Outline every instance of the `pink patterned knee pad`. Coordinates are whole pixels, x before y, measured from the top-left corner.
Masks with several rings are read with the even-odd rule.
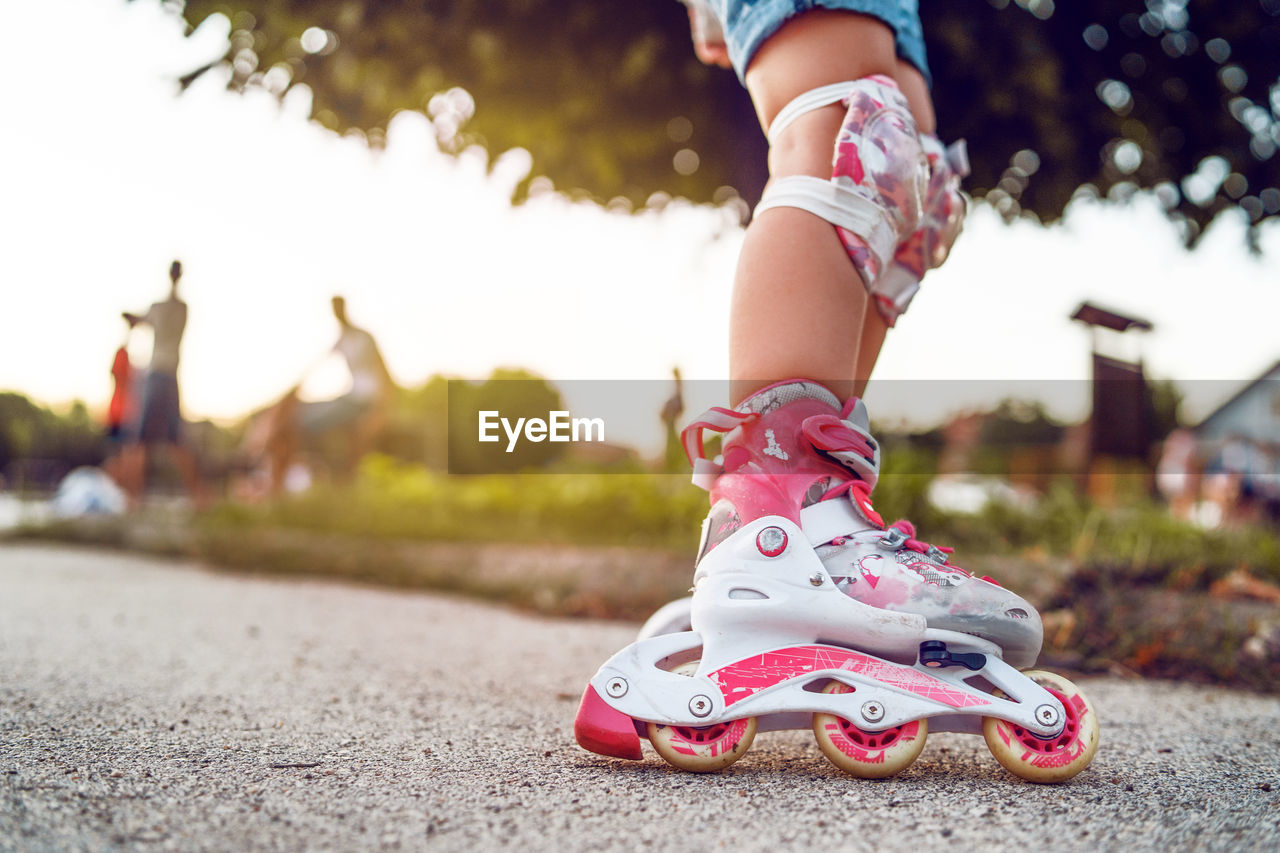
[[[970,173],[965,142],[961,140],[945,148],[935,135],[923,135],[921,141],[929,166],[929,176],[920,227],[897,247],[891,264],[881,272],[872,293],[877,309],[891,328],[905,310],[914,296],[926,271],[942,266],[961,231],[967,208],[967,200],[960,188],[961,179]]]
[[[835,145],[831,182],[849,189],[880,206],[898,241],[908,238],[919,227],[928,177],[928,167],[914,120],[907,102],[894,81],[887,77],[878,75],[856,80],[842,102],[848,109]],[[872,290],[888,260],[872,249],[869,234],[861,234],[836,225],[837,234],[868,288]]]

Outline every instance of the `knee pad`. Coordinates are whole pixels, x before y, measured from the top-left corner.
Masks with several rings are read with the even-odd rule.
[[[889,327],[894,326],[898,317],[906,310],[927,271],[941,266],[962,229],[968,205],[967,197],[960,189],[961,180],[970,172],[965,140],[960,140],[945,148],[936,136],[927,135],[920,137],[930,169],[920,227],[897,247],[891,264],[885,269],[875,283],[872,293],[877,309]]]
[[[833,224],[869,291],[891,260],[898,244],[918,228],[927,176],[927,164],[906,99],[891,79],[879,75],[831,85],[805,92],[782,109],[770,127],[768,136],[771,143],[802,114],[841,102],[848,110],[834,145],[832,177],[828,180],[810,176],[790,176],[770,181],[755,214],[776,207],[794,207],[808,211]]]

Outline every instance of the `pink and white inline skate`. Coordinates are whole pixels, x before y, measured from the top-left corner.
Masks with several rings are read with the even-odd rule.
[[[591,752],[641,760],[640,738],[645,735],[663,758],[681,769],[702,772],[724,768],[745,754],[757,731],[811,728],[826,758],[855,777],[888,777],[910,765],[922,751],[929,730],[982,733],[995,759],[1016,775],[1034,782],[1064,782],[1090,764],[1098,741],[1097,715],[1084,695],[1067,680],[1048,672],[1018,672],[1037,658],[1042,630],[1037,612],[1025,601],[992,582],[952,567],[943,551],[918,541],[904,522],[885,529],[869,498],[879,470],[879,447],[868,432],[865,408],[855,399],[844,405],[818,384],[796,380],[762,390],[736,409],[713,409],[684,431],[685,445],[695,467],[694,482],[710,489],[713,506],[704,524],[690,613],[692,630],[644,637],[616,654],[600,668],[585,690],[574,728],[579,743]],[[701,434],[708,429],[726,434],[719,461],[704,459]]]

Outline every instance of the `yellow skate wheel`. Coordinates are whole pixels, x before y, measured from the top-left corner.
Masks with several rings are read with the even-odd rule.
[[[680,769],[692,772],[713,772],[729,766],[745,754],[752,742],[757,730],[757,718],[748,718],[698,727],[686,726],[672,726],[655,723],[648,723],[648,736],[655,749],[667,762]],[[697,671],[698,661],[691,661],[674,668],[671,672],[691,676]]]
[[[864,730],[845,719],[831,714],[815,713],[813,719],[813,731],[818,744],[824,754],[835,766],[856,777],[871,779],[889,777],[903,770],[916,760],[926,743],[928,731],[927,720],[922,719],[881,731],[873,732]],[[833,679],[824,688],[823,693],[851,693],[851,687]]]
[[[654,723],[648,723],[648,736],[656,751],[669,763],[683,770],[694,772],[713,772],[728,766],[740,758],[752,744],[757,728],[756,717],[748,718],[701,727],[671,726]]]
[[[983,718],[983,732],[989,749],[998,762],[1012,773],[1026,780],[1037,783],[1054,783],[1066,781],[1085,769],[1093,759],[1099,739],[1099,722],[1092,705],[1082,692],[1070,681],[1056,674],[1044,671],[1027,671],[1025,675],[1055,696],[1063,705],[1067,718],[1063,731],[1056,737],[1045,739],[1013,723],[993,717]]]

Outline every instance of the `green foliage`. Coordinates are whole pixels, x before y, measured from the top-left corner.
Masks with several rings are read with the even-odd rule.
[[[1000,402],[984,423],[981,439],[981,443],[1000,449],[1030,445],[1054,445],[1061,441],[1064,431],[1063,425],[1049,416],[1042,401],[1028,401],[1006,398]]]
[[[928,501],[926,495],[936,469],[936,458],[934,454],[905,443],[895,443],[890,451],[882,447],[882,469],[873,494],[875,508],[888,524],[900,518],[908,518],[922,528],[931,529],[939,513]]]
[[[764,186],[764,143],[752,109],[733,74],[701,66],[692,55],[684,9],[672,0],[607,4],[582,0],[377,0],[186,0],[181,13],[193,28],[215,13],[231,21],[230,47],[222,61],[234,90],[257,85],[281,95],[288,86],[304,82],[314,94],[313,117],[329,129],[364,133],[373,145],[381,145],[389,119],[399,110],[421,110],[432,116],[441,148],[453,152],[478,143],[495,155],[519,146],[533,154],[533,175],[547,175],[566,191],[642,204],[656,191],[707,201],[722,198],[725,185],[752,201]],[[1137,187],[1155,187],[1191,245],[1218,212],[1239,208],[1254,225],[1280,212],[1280,163],[1275,81],[1280,78],[1280,1],[1228,0],[1160,4],[1133,0],[1074,0],[1068,3],[922,1],[921,5],[941,133],[969,139],[973,168],[970,189],[1010,219],[1025,215],[1053,222],[1079,190],[1123,200]],[[674,169],[673,155],[687,147],[699,155],[699,167],[687,176]]]
[[[451,381],[442,375],[432,375],[424,385],[414,389],[396,388],[389,426],[378,439],[376,450],[399,459],[421,463],[434,470],[444,470],[448,464],[448,387]]]
[[[1125,567],[1094,565],[1078,570],[1050,603],[1046,619],[1048,655],[1058,664],[1094,671],[1113,671],[1118,667],[1147,676],[1237,685],[1273,692],[1280,688],[1280,657],[1265,649],[1280,640],[1280,626],[1275,622],[1274,606],[1261,602],[1238,601],[1168,584],[1156,585],[1136,581]]]
[[[1204,530],[1173,518],[1164,506],[1146,501],[1106,511],[1083,498],[1068,480],[1055,481],[1033,509],[1025,510],[993,502],[975,517],[936,513],[929,516],[928,537],[941,543],[959,547],[959,563],[965,566],[964,553],[988,554],[1037,550],[1068,557],[1080,566],[1123,566],[1135,581],[1158,584],[1175,583],[1202,588],[1243,566],[1259,576],[1280,584],[1280,539],[1274,529],[1259,527],[1239,529]]]
[[[739,171],[738,159],[705,157],[697,173],[682,177],[671,165],[675,153],[686,147],[705,152],[730,141],[723,126],[749,126],[753,110],[733,76],[702,67],[692,55],[683,7],[673,1],[613,4],[527,0],[493,3],[476,0],[234,0],[187,0],[182,14],[194,28],[214,13],[226,16],[233,23],[229,49],[222,63],[231,73],[231,88],[304,83],[314,92],[314,119],[339,132],[358,130],[380,146],[389,120],[399,110],[420,110],[433,118],[441,149],[455,152],[478,143],[495,155],[514,147],[534,154],[534,174],[548,175],[566,191],[586,191],[602,200],[619,195],[641,205],[655,191],[708,199],[720,185],[759,185],[760,158],[750,157],[748,171]],[[695,120],[689,132],[667,133],[668,123],[681,115]],[[328,33],[315,44],[301,38],[312,26]]]
[[[0,392],[0,472],[6,471],[12,463],[22,460],[53,460],[67,468],[96,464],[101,460],[103,451],[101,427],[94,422],[83,403],[77,401],[64,415],[37,405],[18,393]]]
[[[452,476],[375,454],[364,461],[355,485],[344,489],[324,487],[262,507],[223,505],[208,516],[211,523],[302,529],[382,539],[479,542],[529,542],[674,548],[692,553],[707,505],[706,494],[689,484],[687,475],[589,473]],[[1054,482],[1036,505],[1028,510],[993,502],[976,515],[947,513],[932,506],[926,497],[934,460],[930,454],[905,448],[891,454],[875,491],[875,506],[887,522],[909,517],[930,542],[957,548],[957,564],[980,569],[973,561],[989,555],[1040,552],[1067,558],[1079,565],[1125,566],[1135,580],[1159,584],[1175,582],[1203,589],[1242,565],[1263,578],[1280,584],[1280,535],[1268,528],[1205,531],[1172,518],[1163,506],[1147,502],[1105,511],[1081,497],[1067,479]]]
[[[977,152],[970,187],[1010,217],[1026,210],[1049,222],[1079,189],[1122,200],[1136,187],[1162,187],[1160,196],[1192,245],[1217,212],[1239,206],[1254,224],[1280,210],[1280,158],[1274,156],[1278,132],[1273,88],[1280,75],[1280,4],[1267,0],[1155,4],[1132,0],[1083,0],[1053,4],[988,0],[987,6],[923,0],[921,10],[938,79],[934,93],[941,128],[968,139]]]
[[[1184,396],[1172,379],[1149,380],[1148,384],[1152,413],[1152,439],[1160,442],[1181,425],[1181,408]]]
[[[261,508],[225,505],[210,513],[209,523],[264,527],[279,526],[382,539],[409,539],[439,541],[564,543],[695,549],[699,525],[706,508],[706,495],[689,484],[686,475],[576,473],[452,476],[375,454],[363,462],[357,482],[349,489],[321,488]]]
[[[448,383],[448,468],[453,474],[499,474],[544,468],[564,454],[567,444],[548,441],[522,440],[512,445],[498,419],[506,419],[513,430],[526,418],[547,421],[551,412],[565,410],[560,393],[547,381],[523,369],[499,368],[480,384],[457,379]],[[495,425],[490,434],[497,441],[483,442],[478,440],[481,412]]]

